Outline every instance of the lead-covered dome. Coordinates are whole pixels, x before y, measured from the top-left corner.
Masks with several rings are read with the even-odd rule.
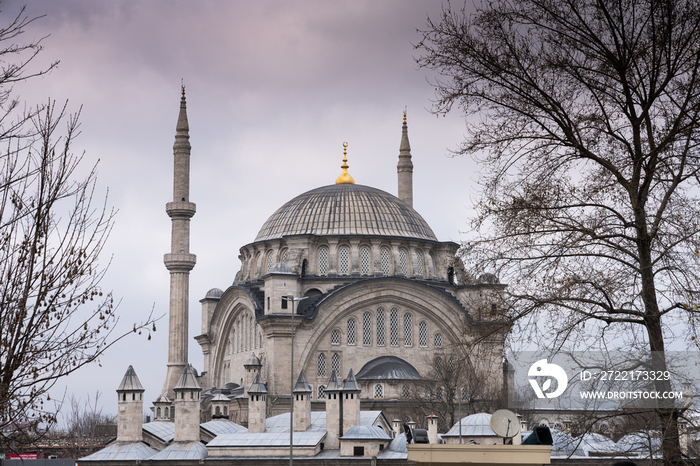
[[[326,235],[372,235],[402,237],[438,241],[426,221],[412,208],[393,195],[375,188],[353,184],[335,184],[314,189],[296,197],[285,204],[269,217],[258,233],[255,242],[279,238],[289,235],[312,234],[321,236]]]

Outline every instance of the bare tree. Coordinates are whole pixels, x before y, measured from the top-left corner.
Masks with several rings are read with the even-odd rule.
[[[117,320],[112,295],[101,290],[99,284],[105,272],[98,259],[112,226],[114,211],[107,208],[105,203],[94,203],[96,171],[94,166],[84,178],[78,175],[82,157],[73,155],[71,148],[79,131],[79,112],[69,116],[65,106],[57,106],[52,101],[29,110],[24,109],[10,91],[12,84],[46,72],[54,66],[35,72],[29,71],[29,65],[41,49],[39,41],[24,46],[13,43],[34,19],[28,19],[22,10],[9,27],[0,30],[0,47],[0,357],[0,427],[36,432],[39,425],[55,423],[56,415],[47,405],[49,391],[59,379],[98,359],[105,350],[131,331],[116,336],[113,332]],[[150,315],[143,323],[134,325],[133,332],[156,330]]]
[[[99,404],[99,400],[102,395],[98,390],[92,398],[88,393],[86,401],[72,394],[69,398],[69,410],[65,419],[65,435],[69,439],[73,458],[79,458],[85,455],[86,448],[90,449],[97,445],[102,444],[109,439],[109,429],[105,428],[110,425],[114,426],[113,432],[116,432],[117,415],[112,415],[104,414]]]
[[[685,337],[687,330],[674,334],[675,324],[697,326],[700,219],[698,208],[700,113],[700,11],[693,0],[496,0],[483,3],[473,15],[446,7],[438,21],[429,20],[421,43],[419,65],[438,70],[436,112],[448,112],[456,104],[467,114],[467,136],[458,153],[475,155],[483,164],[483,194],[474,224],[481,235],[463,248],[468,268],[494,270],[510,288],[510,318],[519,323],[515,330],[522,339],[527,333],[559,348],[580,338],[604,348],[610,344],[654,351],[654,369],[665,369],[664,354],[670,339]],[[679,410],[670,402],[658,405],[665,465],[682,464],[678,432]],[[671,391],[670,380],[656,380],[657,391]]]

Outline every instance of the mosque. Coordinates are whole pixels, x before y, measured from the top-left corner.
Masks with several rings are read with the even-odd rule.
[[[174,193],[165,210],[172,220],[171,250],[163,259],[170,274],[169,347],[166,379],[160,395],[153,403],[154,422],[140,424],[143,388],[131,366],[119,388],[119,434],[116,446],[85,460],[102,461],[119,457],[117,451],[126,444],[132,453],[118,453],[131,459],[202,458],[209,456],[253,456],[246,435],[270,435],[261,444],[290,448],[290,439],[278,434],[294,430],[294,444],[312,456],[323,450],[360,451],[379,453],[398,435],[400,423],[409,421],[402,412],[431,381],[436,367],[467,359],[472,360],[470,377],[486,377],[497,392],[503,385],[503,332],[483,338],[484,330],[497,324],[501,286],[492,274],[466,282],[457,254],[459,244],[439,241],[423,217],[413,209],[413,166],[405,112],[403,118],[398,157],[398,196],[356,183],[348,171],[347,144],[344,144],[342,172],[334,183],[302,193],[280,207],[263,224],[254,240],[240,248],[241,267],[226,290],[211,288],[201,300],[201,334],[194,337],[203,352],[204,366],[198,371],[188,363],[189,275],[197,260],[190,250],[190,222],[197,210],[189,195],[190,159],[189,127],[183,86],[174,147]],[[290,407],[295,406],[292,424]]]

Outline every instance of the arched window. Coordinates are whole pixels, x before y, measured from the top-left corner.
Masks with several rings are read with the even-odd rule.
[[[378,383],[374,385],[374,391],[373,389],[374,398],[384,398],[384,388],[383,384],[379,383]]]
[[[320,353],[318,357],[318,376],[321,377],[325,377],[326,375],[326,357],[324,353]]]
[[[385,346],[385,312],[383,308],[378,308],[376,315],[376,328],[377,332],[376,337],[376,342],[377,346]]]
[[[399,267],[402,275],[407,276],[408,276],[408,274],[407,253],[405,249],[400,249],[399,252]]]
[[[341,369],[340,364],[340,357],[339,353],[333,353],[332,355],[331,362],[331,366],[332,370],[336,372],[337,375],[341,374],[340,369]]]
[[[402,398],[410,398],[411,395],[410,386],[406,384],[405,383],[402,387]]]
[[[391,262],[389,249],[385,247],[380,249],[380,258],[383,275],[390,275],[390,266]]]
[[[159,406],[156,410],[156,416],[159,420],[161,417],[161,409]]]
[[[216,406],[215,410],[215,414],[216,416],[220,416],[221,415],[221,411],[219,406]]]
[[[331,344],[332,346],[336,346],[340,345],[340,331],[336,329],[331,332]]]
[[[227,341],[227,354],[232,354],[232,342],[230,337]]]
[[[328,248],[324,246],[318,249],[318,275],[327,275],[328,271],[328,257],[329,253]]]
[[[347,324],[347,344],[350,345],[355,345],[356,343],[356,324],[355,320],[351,318],[352,319],[348,319]]]
[[[166,406],[164,409],[164,418],[166,418],[166,419],[170,417],[169,410],[168,406],[167,408]]]
[[[267,273],[271,273],[270,272],[274,263],[273,255],[273,251],[269,251],[267,257]]]
[[[424,272],[423,260],[423,256],[420,252],[416,252],[416,267],[415,271],[417,275],[422,277]]]
[[[436,333],[434,337],[434,347],[437,348],[442,348],[443,346],[443,338],[441,333]]]
[[[288,258],[289,254],[288,255],[289,251],[290,250],[286,249],[282,252],[281,257],[281,262],[286,263],[287,263]]]
[[[326,388],[325,385],[320,385],[318,386],[318,390],[317,399],[319,400],[324,399],[326,398],[325,389]]]
[[[338,251],[338,271],[339,275],[348,275],[350,272],[350,254],[348,246],[341,246]]]
[[[227,406],[224,406],[223,411],[224,416],[228,416],[228,410]]]
[[[363,315],[363,346],[371,346],[372,342],[372,320],[370,312],[364,312]]]
[[[422,347],[427,347],[428,345],[428,335],[427,322],[422,320],[419,324],[419,346]]]
[[[394,308],[390,312],[390,345],[397,348],[399,339],[398,320],[399,320],[398,315],[398,310]]]
[[[370,257],[370,249],[366,246],[362,246],[360,249],[360,263],[361,275],[370,275],[370,266],[371,262]]]
[[[408,347],[412,346],[412,329],[413,331],[412,322],[412,318],[411,314],[407,313],[404,316],[404,346]]]

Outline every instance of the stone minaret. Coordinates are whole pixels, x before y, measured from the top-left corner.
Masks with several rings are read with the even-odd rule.
[[[400,144],[399,161],[397,166],[398,178],[398,198],[413,208],[413,179],[412,181],[413,165],[411,159],[410,146],[408,136],[406,113],[404,110],[401,142]]]
[[[293,390],[294,402],[294,431],[306,432],[311,426],[311,406],[310,401],[312,391],[306,380],[304,373],[301,371]]]
[[[360,424],[360,396],[361,390],[357,382],[352,369],[350,371],[345,381],[341,394],[343,398],[342,405],[342,413],[343,433],[347,432],[350,428]]]
[[[260,373],[257,374],[253,383],[248,389],[248,431],[251,433],[260,433],[265,432],[266,410],[266,399],[268,392],[261,378]]]
[[[142,441],[143,399],[144,390],[132,366],[129,366],[117,391],[118,395],[118,423],[117,442],[138,442]]]
[[[174,184],[173,201],[166,204],[166,211],[172,222],[171,251],[164,256],[165,265],[170,273],[169,332],[168,369],[162,393],[172,399],[174,395],[174,388],[188,363],[188,321],[189,273],[196,264],[196,256],[189,251],[190,235],[190,219],[195,214],[196,206],[189,201],[190,146],[189,139],[189,129],[186,110],[185,90],[183,85],[174,146]]]
[[[200,440],[200,396],[201,388],[196,380],[197,376],[191,365],[186,365],[176,386],[174,388],[175,397],[174,404],[175,407],[174,442],[196,442]]]

